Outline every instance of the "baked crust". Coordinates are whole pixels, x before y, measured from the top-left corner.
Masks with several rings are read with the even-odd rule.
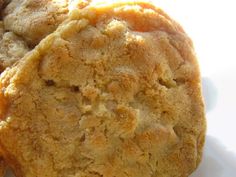
[[[53,0],[47,1],[49,0],[13,0],[6,3],[6,1],[1,1],[0,4],[0,9],[4,2],[5,2],[4,8],[1,12],[3,11],[3,21],[4,22],[0,21],[0,73],[6,69],[4,68],[10,67],[16,62],[20,59],[28,52],[34,48],[44,37],[51,33],[56,29],[58,25],[64,21],[68,15],[70,9],[78,8],[77,9],[83,8],[89,4],[89,0],[75,0],[71,1],[65,0],[57,1]]]
[[[27,41],[29,45],[34,46],[38,44],[44,37],[54,31],[61,22],[66,18],[68,11],[68,0],[59,0],[61,1],[53,0],[12,0],[8,6],[4,10],[4,24],[6,29],[9,30],[22,37]]]
[[[16,62],[22,58],[29,50],[29,49],[26,43],[23,39],[16,35],[12,32],[5,32],[5,30],[2,22],[0,20],[0,73],[6,69],[4,68],[10,67]]]
[[[17,177],[101,177],[186,177],[195,170],[201,159],[205,135],[205,126],[204,105],[202,99],[199,69],[191,40],[179,25],[171,19],[161,10],[151,4],[144,2],[128,2],[101,4],[92,3],[81,11],[73,10],[69,18],[53,33],[47,37],[31,52],[12,68],[7,70],[1,75],[0,113],[0,145],[4,157],[15,173]]]

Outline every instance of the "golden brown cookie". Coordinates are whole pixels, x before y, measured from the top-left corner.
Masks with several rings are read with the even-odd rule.
[[[46,35],[54,31],[61,22],[66,18],[68,11],[68,0],[12,0],[10,4],[6,8],[4,11],[4,22],[6,29],[14,32],[22,37],[30,43],[28,44],[34,45],[38,44]]]
[[[205,133],[205,124],[204,107],[202,99],[199,70],[192,43],[181,27],[166,15],[163,11],[149,3],[132,1],[118,3],[92,4],[80,11],[73,10],[69,19],[62,24],[56,31],[41,42],[30,54],[26,56],[14,67],[5,71],[1,76],[0,113],[0,146],[5,158],[17,177],[149,177],[187,177],[196,169],[201,159]]]
[[[0,20],[0,73],[5,70],[5,68],[12,66],[15,62],[22,58],[29,50],[29,49],[25,41],[23,41],[23,39],[16,35],[12,32],[5,32],[3,25],[3,24]]]
[[[7,67],[12,65],[26,54],[29,50],[34,48],[33,46],[39,43],[45,36],[54,31],[57,27],[67,16],[69,9],[78,8],[82,8],[88,5],[89,1],[87,0],[73,0],[69,1],[67,0],[57,1],[53,0],[49,1],[27,0],[13,0],[5,4],[9,4],[4,10],[4,24],[0,20],[0,73]],[[0,10],[2,4],[7,1],[0,1]],[[30,49],[27,45],[27,42],[31,47]],[[11,32],[4,32],[9,30]]]
[[[4,11],[4,22],[6,29],[11,31],[22,37],[27,41],[30,46],[34,46],[38,44],[43,38],[54,31],[58,26],[61,23],[65,20],[68,14],[70,8],[72,9],[76,7],[79,8],[83,8],[89,4],[90,0],[12,0],[9,4]]]

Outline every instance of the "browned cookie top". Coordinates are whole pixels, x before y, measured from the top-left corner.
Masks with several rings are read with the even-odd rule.
[[[0,74],[6,68],[11,66],[17,61],[23,57],[29,50],[29,49],[26,43],[23,39],[16,35],[12,32],[5,32],[5,30],[3,26],[3,24],[0,20]]]
[[[22,59],[18,64],[1,75],[0,113],[0,147],[3,152],[4,157],[13,169],[17,177],[101,177],[186,177],[195,170],[201,158],[205,134],[204,106],[202,100],[199,71],[197,62],[191,41],[179,25],[168,17],[163,11],[148,3],[129,1],[129,2],[97,4],[93,3],[80,11],[75,10],[70,14],[70,18],[66,21],[52,34],[45,39],[29,54]]]
[[[0,10],[4,2],[5,2],[3,9],[1,11],[3,21],[4,22],[0,21],[0,74],[6,68],[11,66],[17,61],[23,57],[28,51],[33,49],[43,38],[52,32],[56,29],[58,25],[64,21],[68,15],[70,9],[76,8],[78,9],[83,8],[89,4],[88,0],[59,0],[45,0],[41,1],[37,0],[13,0],[8,2],[7,1],[0,1]]]
[[[65,19],[68,12],[67,3],[68,0],[59,0],[61,1],[53,0],[12,0],[11,2],[4,11],[4,22],[6,29],[14,32],[22,37],[28,41],[30,45],[35,45],[39,43],[44,37],[54,31],[59,24]]]

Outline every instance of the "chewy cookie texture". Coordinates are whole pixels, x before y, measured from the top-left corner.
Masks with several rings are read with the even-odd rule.
[[[5,68],[10,67],[16,62],[24,56],[28,51],[33,49],[45,36],[54,31],[57,27],[65,18],[68,12],[68,0],[60,1],[60,5],[58,1],[38,0],[12,0],[10,1],[0,1],[0,6],[1,11],[2,21],[0,21],[0,70],[1,72],[5,70]],[[3,7],[3,3],[5,7],[4,9],[1,9]]]
[[[11,66],[17,61],[23,57],[29,50],[29,49],[25,41],[20,37],[16,35],[12,32],[5,32],[4,26],[2,22],[0,20],[0,72],[4,71],[4,69]]]
[[[49,34],[53,32],[67,17],[69,12],[69,8],[75,8],[79,9],[84,7],[88,5],[90,1],[80,0],[40,0],[7,0],[3,1],[0,1],[0,10],[1,14],[0,25],[0,72],[4,71],[6,67],[10,67],[25,55],[29,51],[33,49],[39,42]]]
[[[12,1],[13,5],[6,6],[4,24],[7,29],[16,36],[17,46],[25,46],[25,52],[29,46],[31,51],[10,68],[2,73],[0,79],[0,152],[17,177],[133,177],[187,177],[196,169],[201,159],[205,135],[205,128],[204,106],[202,100],[199,70],[192,43],[181,27],[160,9],[149,3],[140,1],[125,1],[109,3],[88,3],[80,9],[74,7],[64,18],[64,4],[58,25],[48,29],[43,28],[39,30],[23,21],[10,15],[21,13],[32,20],[43,11],[47,14],[55,14],[49,10],[33,6],[22,5],[16,10],[14,4],[21,3],[26,4],[31,1]],[[24,31],[21,26],[25,24],[32,30]],[[38,21],[47,23],[47,19],[43,18]],[[41,1],[50,4],[57,1]],[[35,11],[26,7],[35,7]]]
[[[6,29],[11,31],[18,35],[22,36],[31,46],[38,44],[44,37],[54,31],[59,24],[66,18],[68,11],[68,0],[59,0],[61,1],[55,0],[12,0],[10,4],[5,8],[4,13],[4,24]]]

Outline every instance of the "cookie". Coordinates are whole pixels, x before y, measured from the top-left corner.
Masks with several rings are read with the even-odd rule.
[[[66,19],[70,9],[76,8],[83,8],[89,4],[90,0],[59,0],[61,1],[53,0],[12,0],[9,5],[5,8],[4,13],[4,22],[6,29],[11,31],[22,37],[27,41],[29,45],[34,47],[36,45],[46,36],[54,31],[58,26],[61,23]]]
[[[37,44],[48,34],[54,31],[61,22],[66,18],[68,11],[68,0],[62,0],[58,1],[54,0],[12,0],[9,4],[4,11],[4,22],[6,29],[12,31],[18,35],[24,38],[29,44],[33,46]]]
[[[14,66],[1,74],[0,81],[0,119],[0,148],[6,161],[11,167],[17,177],[106,177],[187,177],[196,169],[201,159],[206,127],[201,89],[199,69],[192,42],[180,26],[160,9],[149,3],[140,1],[124,1],[117,3],[104,3],[100,4],[92,3],[80,11],[74,9],[67,20],[60,25],[58,29],[47,37],[33,50]]]
[[[6,69],[4,68],[6,68],[11,66],[25,55],[29,50],[29,49],[25,41],[21,38],[16,35],[12,32],[5,32],[3,25],[3,24],[0,20],[0,73]]]
[[[5,68],[9,67],[24,56],[27,52],[34,48],[34,45],[37,45],[45,36],[54,31],[61,22],[65,19],[70,8],[82,8],[86,6],[89,2],[84,0],[75,1],[75,0],[68,2],[68,0],[60,1],[53,1],[23,0],[14,0],[7,2],[8,6],[4,9],[3,18],[4,16],[4,23],[0,21],[0,72],[4,71]],[[0,1],[0,10],[3,3],[5,1]]]

